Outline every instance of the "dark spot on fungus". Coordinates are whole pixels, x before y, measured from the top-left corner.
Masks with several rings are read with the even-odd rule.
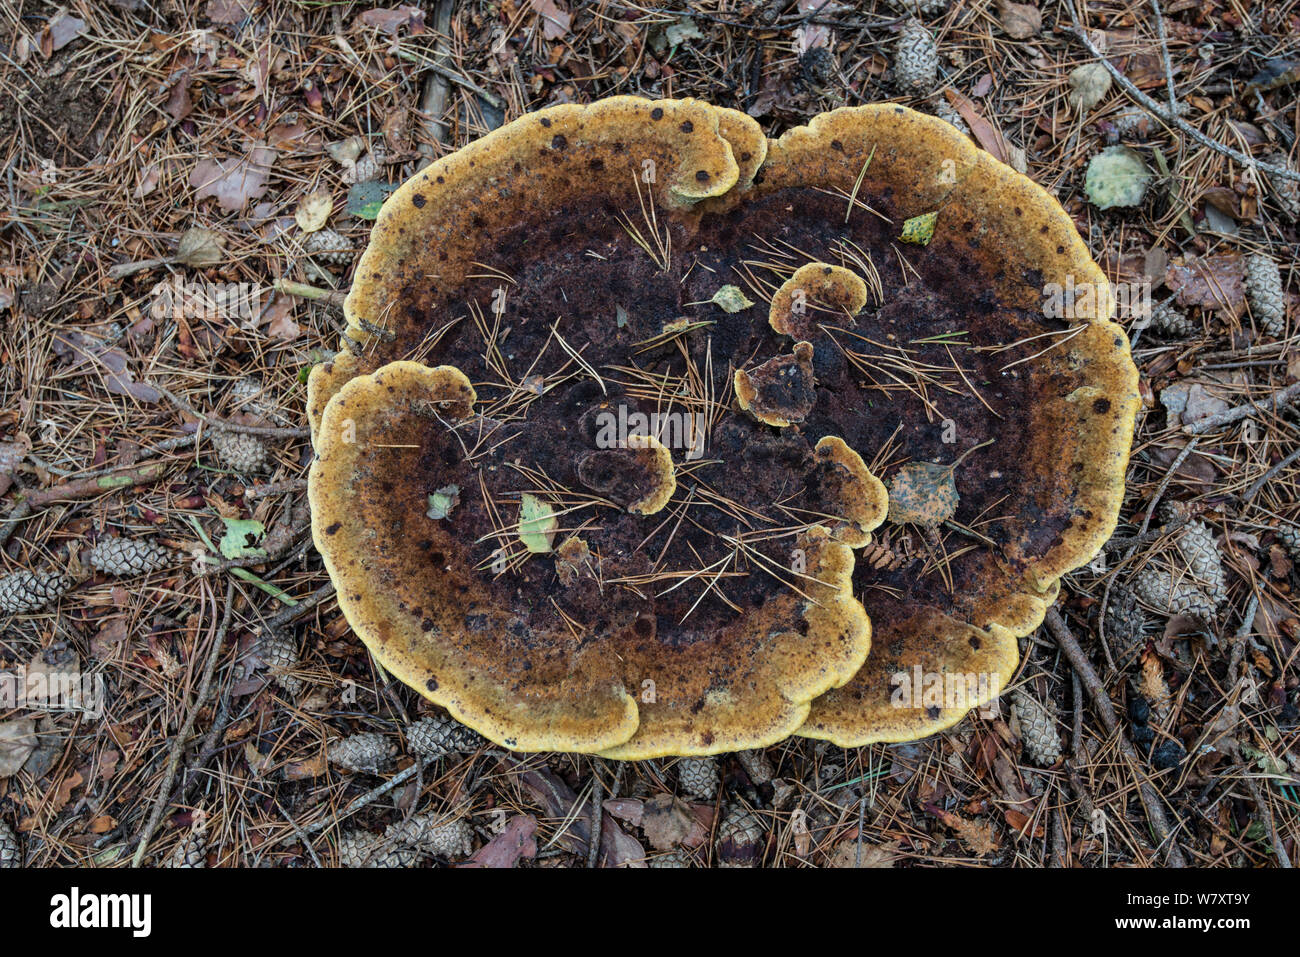
[[[436,678],[432,677],[427,679],[425,685],[427,690],[431,692],[437,691],[439,687],[439,684]]]
[[[325,529],[327,535],[335,535],[341,528],[341,522],[334,522]]]
[[[426,204],[427,200],[423,194],[416,193],[412,197],[412,203],[418,208],[423,208]]]
[[[566,148],[568,144],[567,138],[562,134],[557,134],[552,139],[551,144],[551,148],[557,150],[562,150]]]
[[[705,170],[698,170],[695,175],[696,180],[700,182],[708,182],[710,178],[710,174]]]
[[[663,109],[659,107],[656,107],[651,110],[650,115],[651,119],[656,121],[662,119],[664,113]]]
[[[684,133],[692,133],[694,128],[693,121],[687,120],[680,124],[680,130]]]
[[[1093,404],[1093,411],[1098,414],[1105,414],[1109,412],[1111,408],[1111,403],[1109,399],[1103,397],[1095,400]]]

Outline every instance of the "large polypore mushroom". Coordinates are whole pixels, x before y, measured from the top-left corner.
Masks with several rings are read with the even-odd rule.
[[[1114,528],[1137,403],[1136,376],[1105,280],[1055,200],[941,122],[893,105],[836,110],[769,142],[748,116],[697,102],[622,98],[531,113],[416,174],[386,202],[347,299],[344,351],[308,383],[317,460],[311,471],[314,534],[351,625],[390,671],[506,747],[594,751],[621,758],[710,752],[765,745],[794,732],[850,745],[915,738],[947,726],[1000,692],[1017,664],[1016,639],[1038,626],[1063,574],[1090,559]],[[888,541],[870,541],[888,511],[882,479],[923,497],[925,475],[944,478],[937,508],[896,508]],[[1049,284],[1091,290],[1067,320],[1044,315]],[[899,245],[906,221],[938,213],[929,245]],[[898,553],[898,561],[854,561],[862,548]]]

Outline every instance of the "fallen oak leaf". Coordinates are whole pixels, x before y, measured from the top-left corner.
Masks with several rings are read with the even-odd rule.
[[[1026,39],[1039,33],[1042,28],[1042,12],[1035,7],[1027,4],[1014,3],[1009,0],[999,0],[998,6],[1000,22],[1004,31],[1014,39]]]

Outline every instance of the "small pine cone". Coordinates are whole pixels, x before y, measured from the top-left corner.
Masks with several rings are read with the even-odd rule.
[[[1185,581],[1175,582],[1168,572],[1148,565],[1135,575],[1132,581],[1133,590],[1139,600],[1150,607],[1171,614],[1188,615],[1207,623],[1214,622],[1214,603],[1198,587]]]
[[[60,573],[40,573],[22,570],[0,578],[0,613],[15,615],[36,611],[55,601],[71,588],[73,580],[70,576]]]
[[[889,0],[888,4],[893,10],[915,16],[929,17],[943,12],[947,9],[949,0]]]
[[[1254,315],[1266,333],[1279,338],[1283,336],[1285,330],[1286,308],[1279,267],[1271,257],[1260,254],[1253,254],[1247,257],[1245,266],[1246,288]]]
[[[397,750],[390,740],[379,732],[363,732],[335,740],[327,747],[327,755],[330,762],[350,771],[376,773],[389,762]]]
[[[439,713],[427,716],[407,726],[406,735],[408,750],[412,753],[428,759],[438,759],[448,754],[474,752],[486,743],[486,739],[473,730],[461,724],[446,714]]]
[[[298,697],[304,686],[304,682],[292,673],[299,666],[299,658],[296,641],[292,637],[277,630],[265,634],[260,638],[257,649],[258,656],[266,666],[268,673],[276,683],[294,697]]]
[[[264,385],[261,380],[253,376],[246,376],[236,381],[230,388],[230,394],[234,405],[238,410],[261,414],[266,411]]]
[[[896,88],[907,93],[926,93],[934,87],[937,78],[938,58],[935,42],[928,29],[913,17],[905,22],[900,33],[895,53],[894,68],[894,80]]]
[[[468,856],[473,848],[473,832],[468,822],[463,818],[449,819],[446,815],[435,812],[429,812],[390,826],[385,831],[386,839],[396,845],[412,848],[423,853],[446,859],[458,859]]]
[[[1133,591],[1127,587],[1119,586],[1113,592],[1106,611],[1106,635],[1111,640],[1121,662],[1125,663],[1142,644],[1144,639],[1145,616]]]
[[[934,113],[937,117],[947,122],[960,132],[968,136],[972,133],[969,127],[958,110],[941,93],[933,98]]]
[[[1187,564],[1192,576],[1215,605],[1220,605],[1227,598],[1227,583],[1217,544],[1209,527],[1200,519],[1193,519],[1184,526],[1178,539],[1178,548]]]
[[[1193,324],[1184,313],[1179,310],[1171,303],[1166,302],[1158,305],[1152,310],[1149,325],[1168,336],[1179,337],[1185,337],[1193,334]]]
[[[679,784],[682,791],[689,796],[702,801],[712,801],[717,795],[719,780],[718,760],[712,756],[682,758],[676,764]]]
[[[1272,190],[1274,201],[1290,221],[1300,220],[1300,182],[1269,174],[1268,180]],[[1274,152],[1264,159],[1272,165],[1294,171],[1285,154],[1280,152]]]
[[[1038,702],[1026,692],[1018,690],[1012,693],[1013,711],[1019,723],[1024,752],[1033,763],[1041,767],[1052,767],[1061,758],[1061,741],[1051,714]]]
[[[770,782],[775,776],[775,771],[771,762],[764,751],[760,749],[755,749],[737,752],[737,758],[753,784],[757,785]]]
[[[205,830],[201,828],[193,828],[186,833],[170,854],[162,866],[166,868],[196,869],[206,867],[206,858],[207,842]]]
[[[689,868],[691,864],[691,858],[688,852],[679,847],[673,849],[667,853],[648,858],[646,862],[647,867],[652,869],[665,868]]]
[[[717,856],[719,868],[747,868],[759,866],[762,857],[764,838],[764,829],[759,817],[739,806],[730,809],[719,827],[717,841]]]
[[[20,848],[16,836],[7,823],[0,819],[0,869],[17,868],[21,866]]]
[[[210,434],[213,445],[216,449],[221,462],[236,472],[249,473],[263,470],[269,459],[268,449],[256,435],[219,429],[214,429]]]
[[[90,564],[96,569],[108,575],[121,576],[131,576],[149,573],[164,567],[171,561],[172,555],[169,550],[150,541],[129,539],[113,536],[101,540],[91,550],[89,557]]]
[[[348,868],[404,868],[414,866],[420,859],[420,852],[412,847],[390,846],[385,838],[365,831],[353,830],[344,833],[339,839],[338,850],[339,867]]]
[[[1300,527],[1288,524],[1284,524],[1278,527],[1276,534],[1278,539],[1291,553],[1294,558],[1300,561]]]
[[[350,241],[329,227],[308,234],[303,244],[308,255],[323,262],[335,265],[348,265],[354,257],[354,250]]]

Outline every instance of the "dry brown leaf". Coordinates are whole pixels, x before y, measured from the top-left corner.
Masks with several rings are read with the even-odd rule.
[[[966,122],[977,141],[988,152],[1001,162],[1008,163],[1011,159],[1012,151],[1001,132],[982,116],[972,101],[948,86],[944,91],[945,96]]]
[[[533,11],[538,15],[542,22],[544,38],[548,40],[556,40],[565,36],[569,31],[571,20],[569,12],[554,0],[531,0],[530,5]]]
[[[999,0],[998,6],[1001,25],[1004,31],[1014,39],[1026,39],[1039,33],[1042,27],[1042,14],[1036,7],[1026,4],[1013,3],[1008,0]]]
[[[1170,263],[1166,273],[1166,283],[1177,295],[1178,304],[1185,306],[1197,305],[1209,309],[1228,309],[1236,313],[1243,307],[1245,271],[1244,260],[1240,252],[1200,257],[1179,258]]]
[[[647,839],[656,850],[666,851],[680,844],[698,844],[707,836],[707,832],[702,826],[690,807],[673,795],[662,794],[645,801],[641,825]]]
[[[471,868],[513,868],[523,859],[531,859],[536,856],[538,849],[536,834],[538,822],[532,815],[518,814],[507,821],[503,829],[468,860],[453,866]]]
[[[36,721],[31,718],[20,718],[0,723],[0,779],[17,773],[37,746]]]
[[[189,179],[189,185],[195,190],[194,201],[198,202],[212,196],[224,210],[239,212],[252,200],[257,199],[265,194],[271,169],[277,155],[275,150],[265,146],[255,146],[242,157],[225,157],[201,160],[195,167]]]
[[[838,844],[828,860],[829,867],[837,868],[892,868],[896,857],[896,843],[873,844],[859,841],[855,833]]]

